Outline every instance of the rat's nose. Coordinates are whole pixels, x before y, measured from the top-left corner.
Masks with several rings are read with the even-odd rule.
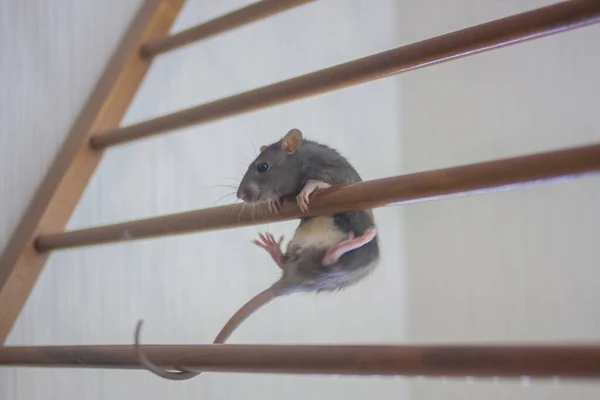
[[[258,191],[255,185],[251,184],[248,185],[244,185],[240,186],[237,193],[237,197],[243,201],[248,202],[255,202],[258,194]]]
[[[241,188],[239,188],[237,192],[237,197],[243,201],[247,201],[247,195],[245,191]]]

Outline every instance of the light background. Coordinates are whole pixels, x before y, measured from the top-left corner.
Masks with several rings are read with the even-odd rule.
[[[68,226],[72,229],[231,203],[229,185],[235,185],[261,144],[272,142],[293,127],[342,151],[365,180],[594,142],[600,139],[597,95],[600,91],[600,27],[591,27],[201,126],[190,128],[109,150]],[[247,321],[230,341],[237,343],[388,343],[592,340],[600,338],[599,202],[600,178],[595,177],[504,192],[376,210],[383,256],[379,270],[359,286],[335,295],[297,295],[274,302]],[[130,344],[136,319],[146,318],[144,343],[208,343],[238,306],[276,279],[279,273],[266,254],[249,243],[260,231],[291,235],[295,222],[57,252],[48,263],[9,338],[8,345],[83,344]],[[124,122],[128,124],[423,39],[552,3],[546,0],[367,1],[323,0],[157,58]],[[0,248],[6,243],[64,137],[141,1],[32,0],[0,2],[0,197]],[[209,373],[188,382],[168,382],[142,371],[65,370],[0,368],[0,399],[23,400],[80,398],[91,399],[244,399],[368,398],[389,399],[530,399],[599,398],[599,386],[590,383],[466,380],[309,377]],[[176,32],[250,3],[246,1],[189,0],[174,27]]]

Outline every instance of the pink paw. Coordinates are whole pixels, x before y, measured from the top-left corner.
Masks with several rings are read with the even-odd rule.
[[[284,238],[283,234],[277,242],[271,233],[265,234],[267,235],[259,234],[260,240],[254,240],[253,243],[267,251],[271,256],[278,266],[283,267],[284,260],[284,256],[281,250],[281,245]]]
[[[281,198],[277,197],[273,198],[268,201],[268,207],[270,211],[276,213],[274,214],[279,214],[282,204],[282,202]]]
[[[348,233],[348,238],[333,246],[328,250],[323,260],[323,265],[328,266],[336,263],[342,255],[348,252],[359,248],[367,244],[373,240],[377,234],[377,228],[370,228],[365,230],[361,236],[357,237],[356,238],[353,232]]]
[[[303,212],[308,212],[308,204],[309,206],[311,192],[306,192],[302,191],[296,198],[300,209]]]
[[[361,237],[365,242],[365,244],[373,240],[377,234],[377,230],[374,226],[373,228],[369,228],[364,231]]]

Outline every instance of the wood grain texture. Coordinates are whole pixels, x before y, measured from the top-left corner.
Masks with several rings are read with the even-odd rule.
[[[138,57],[139,45],[149,39],[167,34],[184,2],[179,0],[149,0],[142,7],[136,16],[73,126],[55,160],[37,191],[0,260],[0,342],[4,342],[48,257],[36,252],[33,245],[34,238],[39,233],[64,229],[103,153],[91,149],[88,142],[90,132],[100,129],[109,129],[119,125],[151,62]]]
[[[210,345],[158,345],[144,346],[148,356],[156,364],[165,367],[179,366],[187,370],[213,372],[243,372],[250,373],[349,375],[424,376],[521,377],[600,378],[600,347],[589,345],[495,345],[450,345],[414,346],[284,345],[249,345],[214,344]],[[82,368],[100,368],[143,369],[137,361],[133,346],[118,345],[114,346],[67,346],[7,347],[0,349],[0,365]]]
[[[600,3],[596,0],[571,0],[508,17],[362,58],[218,100],[122,128],[96,132],[91,139],[92,146],[98,149],[125,143],[196,124],[204,123],[323,93],[464,57],[589,25],[600,21]]]
[[[285,201],[281,210],[278,214],[269,211],[265,203],[256,205],[242,204],[217,207],[142,220],[67,232],[42,235],[35,240],[35,247],[42,252],[71,247],[132,240],[175,234],[231,228],[293,219],[303,216],[330,215],[334,213],[426,200],[431,200],[453,195],[487,191],[547,180],[573,178],[600,170],[600,144],[511,158],[374,180],[329,188],[315,193],[308,212],[303,214],[298,207],[294,199]]]
[[[152,40],[142,46],[141,50],[144,57],[152,57],[169,51],[222,33],[260,20],[308,3],[316,0],[262,0],[226,14],[199,25],[165,37]]]

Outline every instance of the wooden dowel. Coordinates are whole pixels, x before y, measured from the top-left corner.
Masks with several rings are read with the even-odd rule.
[[[522,346],[518,345],[474,346],[451,345],[407,346],[289,345],[226,345],[143,345],[150,360],[163,367],[177,366],[196,371],[291,374],[381,375],[428,376],[526,377],[600,378],[600,346]],[[0,366],[92,368],[141,369],[134,353],[133,346],[119,345],[115,346],[59,346],[37,347],[0,347]]]
[[[202,40],[266,18],[299,6],[316,0],[263,0],[226,14],[197,26],[185,30],[172,35],[150,41],[141,47],[141,52],[144,57],[151,57],[192,43],[196,41]]]
[[[203,123],[259,109],[342,88],[474,54],[599,22],[600,18],[600,0],[571,0],[494,21],[373,55],[294,78],[252,90],[126,127],[97,133],[92,136],[90,143],[93,148],[99,149],[140,139],[191,125]]]
[[[388,205],[435,199],[453,195],[487,191],[558,178],[576,177],[582,174],[600,171],[600,144],[511,158],[399,176],[334,187],[316,193],[311,200],[310,212],[302,214],[293,199],[285,201],[279,215],[270,212],[264,203],[255,208],[247,204],[239,204],[205,209],[123,223],[67,232],[42,235],[34,242],[38,251],[43,252],[64,248],[146,238],[159,236],[229,228],[294,219],[303,216],[329,215],[336,212],[375,208]]]

